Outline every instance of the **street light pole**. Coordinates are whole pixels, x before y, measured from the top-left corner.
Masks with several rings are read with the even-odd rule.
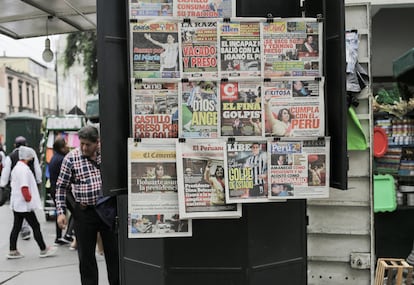
[[[56,115],[59,116],[59,88],[58,83],[59,85],[58,74],[58,63],[57,65],[58,59],[58,52],[56,48],[55,55],[55,72],[56,78],[55,76],[56,92]]]

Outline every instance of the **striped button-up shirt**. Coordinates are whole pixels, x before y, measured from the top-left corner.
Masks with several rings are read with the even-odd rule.
[[[59,215],[64,213],[66,209],[66,191],[71,190],[76,202],[86,205],[95,205],[98,199],[102,194],[101,188],[102,184],[100,170],[101,156],[99,152],[97,154],[96,161],[91,160],[87,157],[83,156],[80,149],[75,149],[66,155],[62,163],[58,179],[56,185],[56,194],[57,214]]]

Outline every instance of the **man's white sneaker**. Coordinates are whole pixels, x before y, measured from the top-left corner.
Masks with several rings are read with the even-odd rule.
[[[48,246],[46,249],[41,251],[39,257],[43,258],[46,257],[52,256],[55,255],[56,251],[57,251],[57,247],[53,246]]]

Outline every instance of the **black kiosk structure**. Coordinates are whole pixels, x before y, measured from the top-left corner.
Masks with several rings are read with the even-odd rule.
[[[121,284],[189,285],[198,284],[218,285],[277,284],[307,284],[307,227],[306,200],[292,200],[280,203],[254,204],[243,204],[243,218],[237,219],[193,220],[193,237],[152,239],[128,239],[127,234],[127,198],[127,139],[130,135],[130,110],[129,95],[130,89],[128,55],[128,1],[106,0],[97,0],[98,28],[98,70],[101,120],[102,170],[103,188],[105,195],[118,195],[118,213]],[[331,152],[335,154],[335,168],[331,168],[330,186],[341,189],[347,189],[346,118],[347,113],[345,83],[345,32],[344,2],[335,0],[300,1],[237,0],[237,17],[266,17],[270,15],[274,17],[322,17],[324,21],[324,57],[323,61],[325,81],[327,136],[331,136]]]

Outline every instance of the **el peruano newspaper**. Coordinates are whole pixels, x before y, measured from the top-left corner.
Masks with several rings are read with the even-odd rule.
[[[240,205],[234,204],[228,204],[226,200],[227,184],[225,169],[226,165],[226,157],[225,153],[226,145],[225,141],[217,139],[187,139],[185,140],[179,140],[176,145],[177,149],[177,169],[180,174],[177,178],[178,182],[180,216],[188,218],[237,218],[241,216],[241,209]]]

